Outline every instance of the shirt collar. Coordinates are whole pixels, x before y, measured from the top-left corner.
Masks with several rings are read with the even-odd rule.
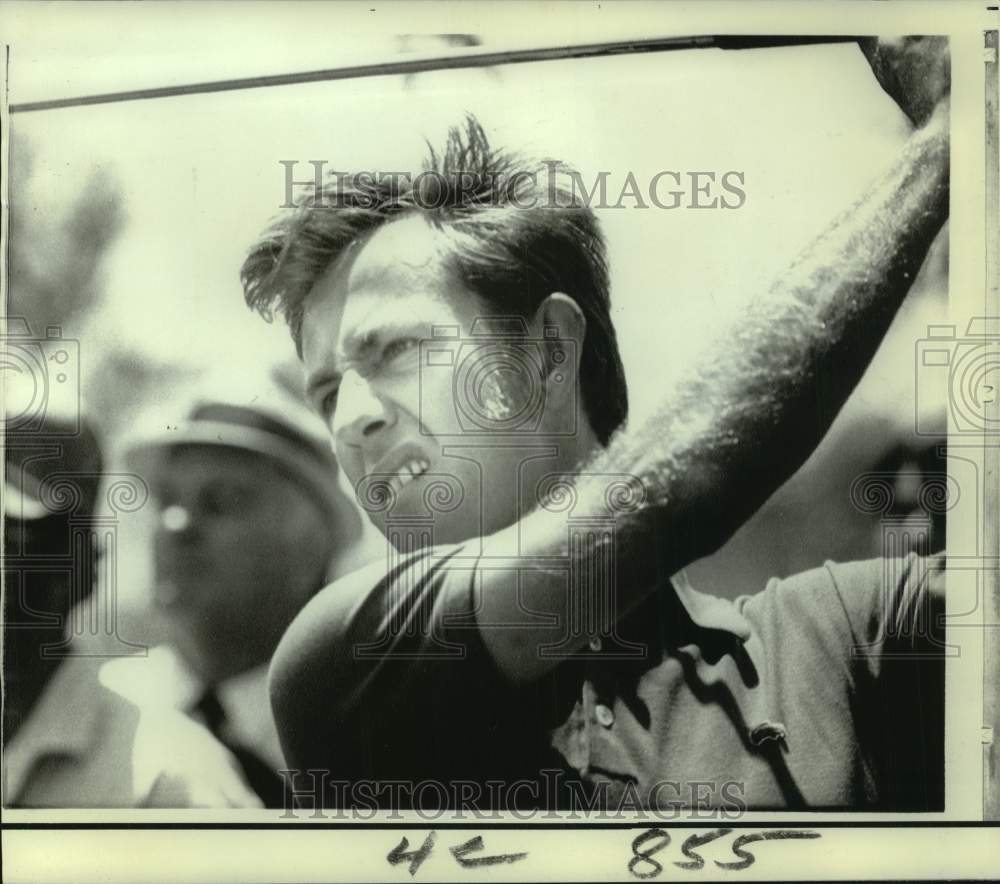
[[[101,672],[102,681],[109,687],[142,708],[167,704],[181,713],[191,715],[209,687],[171,645],[161,645],[150,649],[147,656],[126,658],[108,663]],[[266,663],[213,685],[214,693],[225,714],[224,736],[255,752],[278,768],[284,765],[279,739],[271,711],[267,679],[268,667]]]
[[[235,738],[276,767],[284,767],[284,761],[276,726],[271,711],[268,682],[268,663],[219,683],[216,687],[218,697],[226,712],[230,728]]]
[[[4,780],[4,801],[9,804],[15,803],[25,787],[34,767],[43,758],[57,755],[83,759],[93,748],[100,715],[100,706],[95,695],[98,688],[97,670],[102,662],[99,658],[69,656],[62,662],[28,716],[4,747],[3,756]]]
[[[688,580],[686,573],[681,571],[671,579],[677,598],[692,621],[702,629],[727,633],[745,643],[752,634],[751,626],[732,601],[695,590]]]
[[[212,687],[229,720],[239,736],[247,736],[247,729],[241,724],[258,721],[262,716],[261,708],[266,712],[270,709],[267,682],[268,662],[218,682]],[[170,659],[170,680],[174,687],[174,705],[180,710],[189,712],[210,686],[196,673],[192,670],[180,656],[169,647],[163,646],[153,650]],[[256,727],[249,727],[250,732],[256,731]]]
[[[168,704],[176,710],[187,713],[196,705],[209,686],[170,645],[161,645],[151,649],[147,655],[130,657],[108,663],[101,671],[102,682],[140,707]],[[213,689],[229,717],[237,707],[249,706],[257,708],[261,700],[267,700],[267,663],[217,683]]]
[[[254,705],[268,698],[267,685],[268,664],[266,663],[253,669],[236,675],[218,684],[217,689],[220,699],[229,711],[230,705],[235,706]]]
[[[695,590],[682,571],[671,580],[677,598],[684,610],[702,634],[683,649],[693,661],[698,678],[706,687],[725,687],[735,707],[731,712],[738,712],[739,720],[735,721],[748,748],[760,749],[772,740],[787,745],[788,736],[783,723],[778,718],[775,694],[767,676],[767,656],[760,636],[733,601]],[[711,641],[711,632],[723,639],[722,645]]]
[[[150,649],[147,654],[124,657],[110,661],[100,670],[100,679],[104,685],[141,708],[150,706],[161,708],[165,705],[185,713],[197,702],[205,688],[198,677],[168,645],[160,645]]]

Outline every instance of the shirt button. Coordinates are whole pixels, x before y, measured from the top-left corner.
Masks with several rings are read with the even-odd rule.
[[[595,707],[595,716],[598,723],[605,727],[610,727],[614,721],[614,713],[610,708],[602,704],[597,704]]]
[[[595,652],[599,652],[602,648],[602,642],[600,638],[596,636],[591,638],[589,642],[589,647],[591,651]]]

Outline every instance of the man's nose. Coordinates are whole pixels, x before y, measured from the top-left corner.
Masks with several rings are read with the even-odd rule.
[[[337,405],[331,425],[331,431],[334,437],[355,446],[363,444],[364,440],[382,429],[390,427],[394,421],[391,409],[376,395],[369,381],[364,378],[356,371],[352,369],[344,372],[338,394]]]

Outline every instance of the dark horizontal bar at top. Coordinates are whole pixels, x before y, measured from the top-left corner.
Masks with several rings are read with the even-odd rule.
[[[295,811],[302,816],[282,822],[179,822],[175,821],[103,823],[99,822],[32,822],[0,823],[0,830],[102,830],[115,831],[138,830],[275,830],[290,829],[299,831],[311,829],[322,830],[352,829],[361,830],[404,830],[435,829],[488,831],[492,830],[553,831],[595,829],[625,831],[655,827],[681,829],[710,829],[722,826],[739,830],[808,828],[842,829],[847,828],[870,829],[989,829],[1000,828],[999,821],[912,820],[899,819],[906,813],[896,812],[892,819],[858,821],[846,820],[812,819],[802,816],[789,820],[751,821],[714,819],[699,822],[687,819],[677,821],[653,817],[644,820],[594,821],[554,820],[550,822],[495,820],[450,821],[445,817],[436,819],[388,821],[308,820],[309,807]]]
[[[659,38],[584,45],[502,51],[489,53],[386,62],[302,72],[169,86],[15,104],[9,106],[10,113],[18,113],[130,101],[369,77],[416,74],[432,71],[487,67],[540,61],[587,58],[617,55],[705,48],[736,49],[771,48],[856,41],[857,37],[834,35],[799,36],[751,36],[696,36]]]

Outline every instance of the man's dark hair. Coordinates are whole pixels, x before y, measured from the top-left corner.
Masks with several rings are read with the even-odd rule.
[[[603,445],[627,417],[627,388],[610,312],[609,284],[605,245],[594,213],[566,180],[570,169],[559,162],[534,162],[491,148],[480,123],[469,114],[463,127],[450,129],[443,155],[430,148],[423,172],[414,176],[371,173],[328,173],[321,187],[310,186],[288,215],[277,218],[250,251],[240,272],[247,304],[270,320],[277,311],[285,317],[300,356],[303,302],[319,278],[359,237],[390,221],[417,213],[447,238],[448,267],[498,315],[532,316],[548,294],[561,291],[575,300],[587,320],[579,375],[584,407],[597,437]]]

